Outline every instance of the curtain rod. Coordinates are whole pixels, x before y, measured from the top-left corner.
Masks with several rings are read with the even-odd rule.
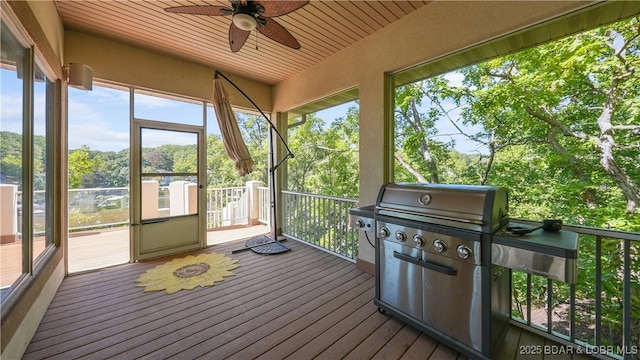
[[[275,132],[286,149],[288,153],[282,160],[275,165],[273,165],[270,171],[274,171],[285,161],[289,158],[295,158],[284,139],[273,123],[269,119],[253,100],[242,90],[233,82],[221,72],[215,69],[214,78],[216,80],[219,76],[226,80],[229,83],[247,99],[261,114],[265,119],[269,125],[271,129]]]

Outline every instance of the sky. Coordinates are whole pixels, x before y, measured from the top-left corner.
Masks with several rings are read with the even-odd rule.
[[[76,149],[87,144],[92,150],[109,151],[119,151],[129,147],[129,92],[95,85],[91,91],[81,90],[69,87],[68,108],[68,140],[70,149]],[[135,93],[135,117],[154,120],[183,122],[187,119],[187,123],[193,125],[201,125],[202,117],[202,105],[193,104]],[[2,82],[0,106],[1,123],[0,130],[22,133],[21,108],[21,91],[14,72],[2,69]],[[145,137],[143,147],[154,147],[164,144],[174,144],[181,145],[193,143],[193,138],[188,136],[182,137],[180,133],[167,132],[164,137],[161,132],[152,137]],[[328,123],[339,117],[344,117],[352,103],[347,103],[315,113],[318,117],[322,118]],[[470,153],[487,152],[475,144],[466,140],[460,136],[454,136],[456,147],[459,151]],[[207,107],[207,132],[220,134],[212,107]],[[442,119],[437,124],[440,134],[451,134],[457,131],[447,120]],[[44,94],[36,94],[35,99],[36,119],[45,115],[38,109],[44,109]],[[452,84],[461,83],[461,74],[451,73],[446,75]],[[36,91],[44,91],[44,86],[36,87]],[[441,137],[441,141],[448,141],[447,137]],[[42,135],[36,128],[36,135]]]
[[[129,96],[128,92],[98,86],[94,86],[92,91],[79,90],[73,88],[69,88],[69,148],[73,149],[87,144],[91,149],[106,151],[118,151],[129,146]],[[198,126],[202,119],[202,109],[200,105],[191,104],[139,94],[135,94],[135,117],[152,120],[181,121],[185,119],[194,119],[189,124]],[[344,104],[316,113],[329,122],[338,117],[344,117],[350,104]],[[213,108],[207,107],[207,133],[220,134]],[[183,143],[173,132],[170,137],[174,144],[182,145],[192,143],[191,138],[185,138]],[[157,142],[142,144],[146,147],[155,147],[169,141],[156,136]]]

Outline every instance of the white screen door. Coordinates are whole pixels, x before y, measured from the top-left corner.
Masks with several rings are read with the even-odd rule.
[[[204,127],[145,120],[134,119],[132,133],[133,140],[137,145],[132,147],[131,189],[132,193],[131,213],[132,217],[133,255],[135,261],[201,248],[206,246],[204,206],[205,201],[204,148]]]

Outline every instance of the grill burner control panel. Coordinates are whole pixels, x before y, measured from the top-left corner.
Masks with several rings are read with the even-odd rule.
[[[480,241],[465,239],[459,237],[412,228],[401,225],[380,221],[376,222],[378,238],[418,249],[438,255],[462,261],[466,261],[477,264],[481,264],[480,253]]]
[[[354,208],[350,209],[350,213],[349,217],[350,223],[350,227],[359,230],[372,233],[375,231],[374,218],[374,206],[364,206],[366,207]]]

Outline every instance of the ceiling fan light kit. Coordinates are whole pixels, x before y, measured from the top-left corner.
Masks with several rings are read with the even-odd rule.
[[[257,25],[257,20],[249,14],[242,13],[238,13],[232,16],[232,20],[233,24],[242,30],[246,31],[250,31],[255,29]]]
[[[255,29],[266,37],[279,43],[294,49],[300,49],[301,45],[290,32],[275,20],[272,18],[288,14],[297,10],[308,4],[309,0],[299,1],[278,1],[264,0],[260,2],[253,0],[231,0],[232,9],[223,6],[209,5],[201,5],[181,6],[165,8],[167,12],[184,14],[210,16],[225,16],[232,15],[232,20],[229,30],[229,44],[232,51],[236,52],[240,50],[248,38],[251,31]]]

